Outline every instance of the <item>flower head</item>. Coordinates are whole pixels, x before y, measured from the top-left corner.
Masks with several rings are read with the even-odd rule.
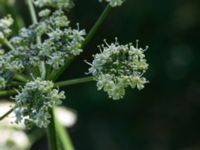
[[[111,7],[114,7],[121,6],[125,0],[99,0],[100,2],[105,1],[109,3]]]
[[[101,53],[95,55],[92,63],[90,68],[89,69],[89,73],[90,73],[96,78],[97,82],[97,86],[99,90],[103,89],[104,91],[108,93],[109,97],[117,100],[118,99],[122,99],[125,94],[125,88],[129,86],[133,88],[137,88],[140,90],[144,88],[144,84],[148,82],[146,78],[142,77],[148,68],[148,65],[145,58],[144,51],[148,48],[144,49],[138,47],[138,41],[136,46],[135,48],[132,44],[120,45],[116,39],[115,43],[111,43],[110,45],[105,41],[106,46],[103,45],[99,47],[101,52]]]
[[[51,118],[49,111],[50,109],[59,104],[61,104],[61,100],[65,99],[65,96],[63,91],[60,92],[56,89],[54,89],[54,84],[50,81],[40,80],[42,79],[38,78],[33,81],[27,83],[21,91],[15,96],[16,104],[15,114],[16,116],[16,123],[22,122],[23,121],[26,127],[29,128],[34,124],[41,128],[41,127],[45,127],[46,128],[50,122],[48,118]]]

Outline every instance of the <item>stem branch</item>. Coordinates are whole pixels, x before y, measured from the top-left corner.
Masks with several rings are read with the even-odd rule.
[[[75,79],[64,81],[59,82],[55,83],[55,86],[61,87],[66,86],[78,84],[87,82],[94,81],[94,77],[90,76],[91,77],[87,77]]]
[[[33,5],[32,0],[27,0],[27,2],[29,9],[31,17],[33,23],[37,23],[38,22],[37,19],[36,13]]]
[[[22,82],[27,82],[29,80],[28,77],[24,76],[25,75],[15,73],[14,75],[14,79],[15,79]]]
[[[12,44],[8,41],[9,40],[5,38],[3,41],[4,44],[9,48],[11,48],[9,49],[14,51],[15,49]]]
[[[58,133],[58,138],[61,143],[63,150],[74,150],[74,148],[68,133],[66,129],[65,131],[64,125],[63,127],[60,122],[59,123],[58,119],[55,118],[56,129]]]

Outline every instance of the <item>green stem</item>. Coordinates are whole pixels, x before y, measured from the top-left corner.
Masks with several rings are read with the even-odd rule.
[[[84,48],[91,40],[94,36],[97,31],[100,27],[108,15],[112,8],[109,4],[105,7],[105,8],[104,10],[98,19],[95,23],[94,25],[89,32],[83,44],[82,43],[82,48]]]
[[[56,132],[57,130],[59,142],[61,143],[63,150],[74,150],[74,148],[68,133],[64,126],[62,126],[60,122],[55,118]]]
[[[61,87],[66,86],[78,84],[87,82],[94,81],[94,77],[90,76],[91,77],[87,77],[75,79],[64,81],[59,82],[55,83],[55,86]]]
[[[12,108],[3,115],[0,117],[0,121],[4,119],[6,117],[11,113],[14,111],[15,107]]]
[[[44,79],[46,78],[46,69],[45,62],[43,60],[41,63],[41,78]]]
[[[16,93],[16,91],[14,90],[3,90],[5,91],[0,91],[0,95],[1,97],[5,96],[9,96],[17,94]]]
[[[50,150],[57,150],[57,137],[56,133],[55,124],[54,112],[53,107],[50,111],[51,118],[50,119],[50,123],[47,129],[48,137],[49,143],[48,141],[49,145]]]
[[[10,42],[6,39],[4,39],[3,42],[8,48],[11,48],[9,49],[14,51],[15,49]]]
[[[37,19],[36,13],[33,5],[32,0],[27,0],[27,2],[29,9],[31,17],[33,23],[37,23],[38,22]]]
[[[17,81],[25,82],[29,81],[29,78],[21,74],[19,74],[15,73],[14,75],[14,79],[19,80]]]

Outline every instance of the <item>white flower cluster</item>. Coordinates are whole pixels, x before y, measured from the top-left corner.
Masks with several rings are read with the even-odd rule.
[[[24,123],[27,128],[31,128],[33,124],[34,124],[41,128],[43,127],[46,128],[50,122],[49,119],[51,117],[49,113],[50,108],[52,108],[57,105],[61,104],[61,100],[65,99],[64,91],[59,92],[56,88],[55,90],[53,82],[49,81],[42,80],[38,78],[33,81],[27,83],[21,91],[20,93],[18,90],[18,94],[15,96],[16,104],[15,114],[16,116],[16,123],[24,122]]]
[[[11,29],[10,28],[14,21],[13,20],[11,16],[9,15],[1,19],[0,20],[0,40],[2,40],[6,38],[10,35],[11,31]]]
[[[33,0],[34,4],[39,7],[51,7],[64,9],[66,10],[67,8],[67,10],[72,8],[74,5],[73,1],[71,0]]]
[[[123,45],[119,45],[119,44],[116,39],[116,42],[109,45],[105,40],[106,46],[102,45],[100,48],[101,53],[95,55],[93,61],[89,70],[89,74],[90,73],[96,78],[98,90],[104,89],[103,90],[108,93],[109,97],[115,100],[122,99],[125,94],[125,88],[129,86],[132,88],[136,88],[140,90],[144,88],[144,84],[148,83],[148,81],[143,76],[143,75],[146,71],[148,69],[148,65],[145,58],[144,52],[147,48],[146,49],[138,48],[138,42],[136,47],[135,47],[131,44]]]
[[[84,40],[85,30],[79,30],[79,26],[77,29],[72,29],[69,25],[69,21],[62,10],[54,11],[51,16],[47,17],[43,17],[39,23],[31,25],[27,28],[22,28],[19,33],[18,36],[11,38],[10,43],[13,45],[14,49],[0,55],[0,66],[6,69],[16,72],[21,72],[25,70],[31,71],[32,72],[36,72],[31,70],[34,66],[37,66],[43,61],[48,65],[50,69],[59,69],[70,57],[78,55],[82,52],[81,45]],[[37,43],[36,39],[38,36],[42,37],[41,43]]]
[[[111,7],[114,7],[121,6],[125,0],[99,0],[100,2],[105,1],[109,3]]]

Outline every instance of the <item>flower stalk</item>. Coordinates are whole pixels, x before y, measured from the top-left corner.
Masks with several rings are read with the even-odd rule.
[[[75,79],[64,81],[59,82],[55,83],[55,86],[62,87],[72,85],[84,83],[92,81],[94,81],[94,77],[90,76],[88,77],[87,77]]]
[[[27,5],[28,5],[31,17],[33,23],[37,23],[38,22],[37,19],[36,13],[33,5],[32,0],[27,0]]]
[[[50,121],[50,123],[47,129],[49,144],[49,148],[52,150],[58,150],[57,145],[57,138],[55,126],[55,121],[54,110],[52,107],[52,110],[51,108],[49,112],[51,116]]]
[[[58,134],[58,139],[61,144],[63,150],[74,150],[74,148],[71,140],[68,134],[67,130],[65,130],[64,126],[62,126],[60,122],[59,123],[58,119],[55,118],[56,131]]]

